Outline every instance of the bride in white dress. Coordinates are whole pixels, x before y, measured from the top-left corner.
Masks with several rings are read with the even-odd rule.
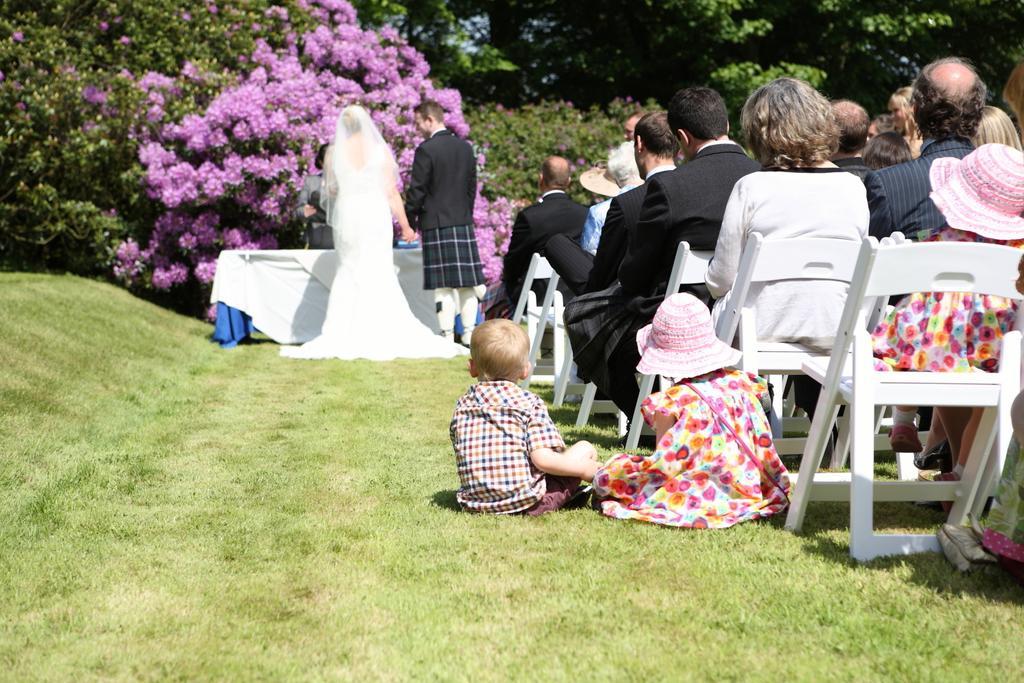
[[[413,235],[397,189],[398,173],[393,154],[364,108],[350,105],[343,110],[338,120],[335,138],[327,153],[322,198],[332,230],[335,248],[340,263],[331,286],[326,315],[320,336],[300,346],[289,346],[281,349],[281,356],[309,359],[327,358],[385,360],[400,358],[448,358],[469,353],[467,349],[434,333],[417,319],[411,311],[396,276],[392,253],[392,214],[398,222],[405,238]]]

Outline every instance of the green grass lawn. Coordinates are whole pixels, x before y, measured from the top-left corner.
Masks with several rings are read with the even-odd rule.
[[[9,680],[508,680],[1012,680],[1024,667],[1024,592],[995,572],[961,577],[937,554],[855,564],[848,559],[847,506],[812,503],[802,536],[783,531],[781,519],[718,531],[686,531],[612,521],[586,509],[535,518],[471,516],[455,510],[457,480],[448,435],[449,411],[470,380],[461,360],[387,363],[287,360],[271,342],[222,351],[208,341],[209,326],[156,308],[110,286],[70,277],[0,273],[0,679]],[[879,505],[880,526],[933,530],[940,515],[911,505]],[[575,429],[573,409],[552,410],[568,439],[589,438],[611,455],[615,439],[612,427]]]

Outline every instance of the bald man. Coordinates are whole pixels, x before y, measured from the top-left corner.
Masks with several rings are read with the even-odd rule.
[[[848,172],[856,175],[863,181],[871,171],[864,163],[862,156],[863,150],[867,143],[870,120],[868,113],[862,106],[850,100],[837,100],[832,102],[832,109],[840,130],[838,151],[830,158],[832,162]]]
[[[914,118],[923,140],[920,157],[908,162],[870,173],[865,180],[871,212],[870,234],[881,239],[895,231],[903,232],[910,240],[921,239],[942,227],[946,221],[929,197],[931,190],[929,175],[931,164],[935,159],[945,157],[964,158],[974,149],[971,139],[978,127],[986,97],[986,87],[972,66],[964,60],[953,57],[935,61],[926,66],[914,82],[911,102]]]
[[[509,249],[505,257],[502,277],[513,308],[518,300],[526,272],[533,253],[544,255],[544,249],[549,239],[556,234],[563,234],[574,240],[579,240],[587,215],[588,209],[570,198],[567,193],[571,180],[571,170],[567,160],[558,156],[551,156],[544,161],[538,179],[540,202],[520,210],[514,224]]]

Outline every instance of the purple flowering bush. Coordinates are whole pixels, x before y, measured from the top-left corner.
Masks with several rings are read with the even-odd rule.
[[[405,185],[418,137],[413,124],[412,109],[425,98],[437,99],[448,112],[447,125],[461,136],[469,133],[457,91],[434,88],[425,59],[390,28],[362,30],[352,6],[343,0],[149,0],[143,4],[108,0],[82,5],[74,0],[55,0],[41,8],[33,3],[12,2],[12,11],[0,19],[0,79],[0,109],[15,132],[1,142],[0,169],[8,185],[0,189],[0,262],[14,268],[62,268],[85,274],[109,273],[132,288],[178,308],[200,313],[215,271],[217,254],[223,248],[269,248],[299,246],[302,227],[294,212],[297,192],[320,144],[332,138],[337,115],[348,103],[364,104],[394,150]],[[511,221],[511,203],[483,186],[474,215],[488,279],[498,279]],[[72,11],[77,17],[69,31],[66,16]]]
[[[316,27],[303,33],[295,30],[285,7],[268,8],[265,21],[276,22],[284,44],[276,49],[260,38],[246,61],[251,69],[213,99],[203,111],[166,121],[161,106],[179,94],[182,79],[202,78],[202,73],[182,73],[176,80],[150,73],[138,81],[152,106],[146,116],[156,124],[141,141],[138,157],[145,169],[146,194],[163,208],[144,247],[130,240],[118,247],[115,273],[125,281],[165,290],[194,278],[204,285],[212,281],[219,249],[269,249],[297,244],[300,226],[294,217],[296,193],[319,145],[332,139],[339,111],[352,102],[365,106],[396,154],[403,186],[407,182],[414,150],[420,138],[413,124],[413,108],[424,99],[435,99],[447,110],[447,127],[465,137],[469,130],[461,112],[461,96],[455,91],[435,88],[428,77],[429,68],[421,55],[403,42],[393,29],[363,30],[357,25],[355,13],[345,0],[314,0],[300,4],[318,21]],[[478,197],[475,217],[488,277],[495,279],[500,275],[500,256],[510,221],[510,204]]]

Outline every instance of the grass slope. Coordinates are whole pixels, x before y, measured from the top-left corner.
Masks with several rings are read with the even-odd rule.
[[[208,327],[141,302],[114,287],[69,277],[0,273],[0,678],[8,680],[240,680],[447,679],[745,680],[767,676],[779,680],[998,679],[1023,668],[1024,593],[996,573],[960,577],[936,554],[852,564],[847,557],[846,505],[811,505],[804,535],[785,533],[779,520],[715,532],[691,532],[609,521],[586,509],[536,519],[472,516],[454,511],[455,474],[447,431],[451,405],[469,382],[461,361],[373,363],[282,360],[269,342],[223,352],[207,341]],[[937,514],[906,505],[878,506],[881,525],[931,529]],[[570,428],[574,412],[553,410],[568,438],[590,438],[612,453],[612,428]]]

